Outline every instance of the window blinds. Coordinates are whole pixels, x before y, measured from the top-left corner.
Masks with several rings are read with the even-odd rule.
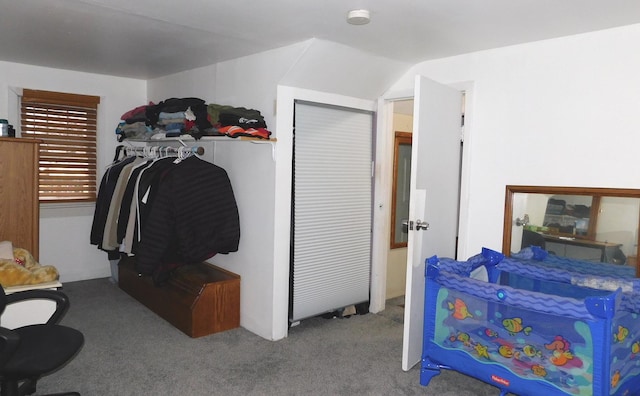
[[[56,92],[24,89],[21,101],[21,136],[42,140],[40,147],[40,202],[83,201],[95,201],[96,193],[96,152],[97,108],[100,98],[96,96],[81,95]]]
[[[372,114],[350,109],[330,107],[298,102],[295,108],[292,276],[292,307],[291,320],[295,321],[369,300],[372,201]]]

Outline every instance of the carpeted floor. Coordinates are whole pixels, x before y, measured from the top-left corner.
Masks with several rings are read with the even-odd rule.
[[[72,362],[61,370],[39,381],[38,394],[74,390],[85,396],[103,395],[402,395],[479,396],[500,394],[497,388],[452,371],[444,371],[426,387],[420,386],[418,366],[407,372],[401,371],[402,328],[403,316],[402,299],[391,300],[383,313],[330,319],[318,318],[307,319],[290,329],[288,338],[273,343],[241,328],[195,339],[188,337],[126,294],[107,279],[65,283],[64,289],[71,301],[71,309],[62,323],[82,331],[86,339],[82,351]]]

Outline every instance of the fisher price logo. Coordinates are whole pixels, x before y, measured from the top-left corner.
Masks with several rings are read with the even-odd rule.
[[[510,384],[509,380],[499,377],[495,375],[491,375],[491,377],[492,381],[505,386],[509,386]]]

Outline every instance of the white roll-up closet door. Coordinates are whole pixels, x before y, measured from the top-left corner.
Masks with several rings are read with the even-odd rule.
[[[293,190],[292,303],[290,319],[294,321],[332,311],[369,300],[372,212],[372,150],[373,114],[369,112],[297,102],[295,108],[294,170]]]

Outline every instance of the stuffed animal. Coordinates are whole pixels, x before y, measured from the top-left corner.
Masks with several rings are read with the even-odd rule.
[[[10,242],[5,241],[0,243],[0,284],[5,288],[10,286],[39,284],[57,280],[59,279],[59,274],[56,268],[52,266],[41,266],[28,251],[22,248],[13,248]]]

